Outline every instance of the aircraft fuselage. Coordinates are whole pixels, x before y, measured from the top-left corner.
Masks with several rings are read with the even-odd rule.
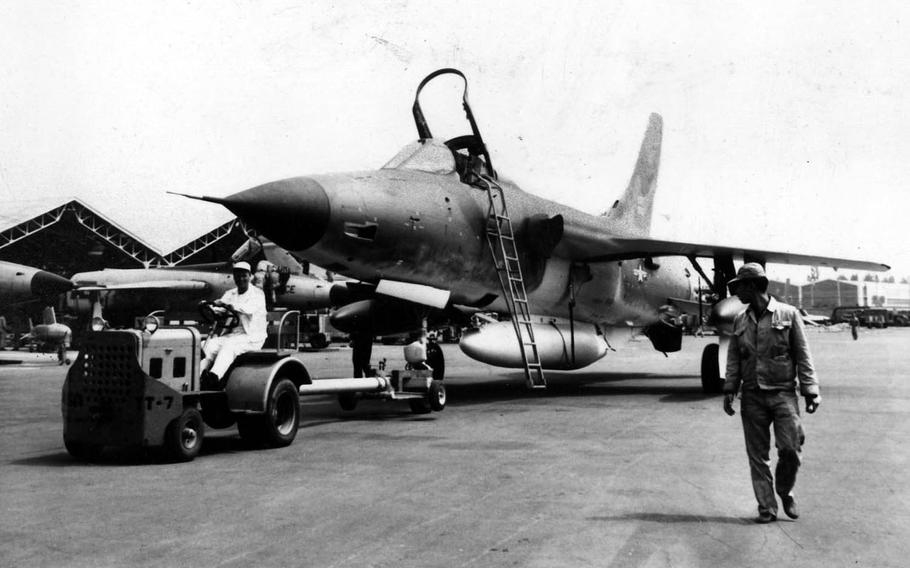
[[[292,233],[266,222],[253,224],[269,238],[316,264],[364,282],[390,280],[420,284],[450,291],[452,304],[475,306],[494,311],[507,311],[486,236],[489,199],[486,190],[463,183],[455,173],[442,174],[389,168],[380,170],[289,179],[248,190],[252,199],[261,191],[285,193],[290,202],[301,197],[302,218],[296,225],[300,230]],[[558,243],[547,258],[535,251],[534,218],[561,215],[566,225],[601,226],[602,219],[527,193],[508,181],[501,180],[522,257],[522,268],[533,314],[553,318],[569,318],[570,284],[574,282],[576,303],[573,316],[578,320],[607,325],[647,326],[657,320],[656,308],[670,297],[692,298],[691,287],[685,271],[686,260],[677,258],[631,260],[578,265],[562,254]],[[241,218],[244,207],[233,202]]]

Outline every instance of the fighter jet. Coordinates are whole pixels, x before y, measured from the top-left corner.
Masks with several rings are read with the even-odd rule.
[[[97,315],[98,305],[109,321],[143,315],[153,310],[184,312],[195,312],[199,301],[219,299],[228,289],[235,287],[230,262],[169,268],[131,269],[108,269],[74,274],[72,280],[77,288],[67,295],[67,307],[76,313]],[[330,292],[333,284],[306,274],[283,274],[277,274],[272,288],[269,274],[271,301],[275,307],[308,311],[326,308],[331,305]]]
[[[51,299],[71,289],[73,285],[71,281],[59,275],[36,268],[4,261],[0,261],[0,307],[26,302]]]
[[[20,345],[30,345],[30,349],[43,351],[52,350],[57,353],[59,365],[69,364],[70,360],[66,357],[67,351],[72,342],[72,332],[69,326],[57,322],[56,315],[54,308],[49,306],[44,309],[42,323],[35,325],[29,320],[30,331],[20,339]]]
[[[407,145],[379,170],[296,177],[272,182],[225,197],[195,197],[227,207],[249,226],[300,257],[369,285],[334,323],[372,329],[406,331],[420,326],[423,317],[443,310],[493,312],[503,317],[464,335],[459,345],[468,356],[499,367],[524,368],[529,387],[545,387],[544,369],[580,369],[605,356],[612,335],[640,329],[662,353],[681,349],[680,301],[696,300],[689,276],[693,267],[721,300],[711,308],[714,325],[728,330],[736,313],[744,307],[736,298],[728,298],[724,283],[735,274],[734,260],[804,264],[884,271],[889,267],[873,262],[653,239],[649,233],[661,151],[662,117],[652,113],[630,182],[623,195],[602,215],[592,215],[528,193],[496,171],[467,99],[467,80],[458,69],[441,69],[427,76],[417,88],[413,109],[419,139]],[[419,104],[421,90],[433,77],[453,73],[464,80],[463,107],[472,133],[447,140],[434,138]],[[708,393],[721,390],[724,350],[715,343],[703,351],[702,384]],[[699,259],[712,260],[713,275],[709,276]]]

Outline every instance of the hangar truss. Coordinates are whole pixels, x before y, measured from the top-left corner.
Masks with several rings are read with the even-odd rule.
[[[69,277],[76,272],[106,268],[141,268],[221,261],[227,258],[248,239],[241,223],[235,219],[223,224],[170,252],[163,254],[134,234],[77,199],[72,199],[47,209],[46,202],[37,206],[24,201],[14,214],[0,213],[0,259],[37,267]]]

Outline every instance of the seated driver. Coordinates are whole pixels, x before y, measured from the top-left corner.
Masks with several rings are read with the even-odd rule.
[[[205,357],[201,364],[201,384],[204,389],[223,387],[222,380],[225,373],[237,356],[248,351],[260,349],[267,338],[267,313],[264,294],[259,288],[251,285],[251,268],[249,263],[242,261],[233,264],[233,276],[236,287],[229,290],[220,299],[213,302],[213,306],[232,309],[239,316],[239,324],[225,334],[218,336],[209,336],[203,347]]]
[[[428,339],[426,330],[424,328],[419,332],[410,335],[411,342],[404,347],[404,353],[408,368],[415,370],[428,370],[427,359],[427,345]]]

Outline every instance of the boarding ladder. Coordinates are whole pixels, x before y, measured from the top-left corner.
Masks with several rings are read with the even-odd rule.
[[[530,314],[529,304],[519,259],[519,255],[511,221],[502,187],[488,175],[481,175],[481,184],[486,186],[486,191],[489,201],[486,232],[487,239],[521,351],[527,384],[531,388],[545,388],[546,384]]]

